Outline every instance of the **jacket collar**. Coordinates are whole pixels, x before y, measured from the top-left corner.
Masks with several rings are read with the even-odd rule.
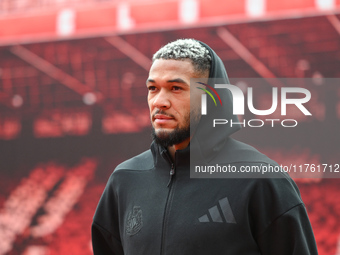
[[[173,161],[167,149],[162,146],[158,144],[157,144],[153,141],[151,145],[151,149],[154,161],[155,167],[163,167],[168,168],[172,166],[172,164],[176,167],[185,166],[189,167],[190,163],[190,145],[186,148],[185,149],[176,151],[175,158],[175,160]]]

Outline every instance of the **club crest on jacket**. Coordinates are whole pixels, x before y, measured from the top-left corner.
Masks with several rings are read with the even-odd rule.
[[[127,219],[126,231],[127,235],[131,236],[134,235],[139,232],[143,225],[142,216],[142,211],[140,207],[141,206],[134,206],[132,210],[132,211],[129,212]]]

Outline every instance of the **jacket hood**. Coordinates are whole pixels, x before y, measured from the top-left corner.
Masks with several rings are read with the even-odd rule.
[[[207,115],[202,115],[198,125],[196,129],[191,131],[195,133],[191,140],[190,145],[191,155],[191,159],[208,162],[212,159],[223,146],[227,140],[229,136],[237,131],[241,128],[240,124],[233,124],[239,122],[238,117],[233,114],[233,100],[231,92],[227,89],[217,89],[218,95],[221,97],[222,105],[215,106],[213,100],[208,97],[207,102]],[[200,42],[205,48],[209,50],[212,60],[210,69],[209,78],[213,78],[218,79],[219,84],[229,84],[228,76],[224,65],[222,61],[219,57],[207,44]],[[224,119],[228,120],[228,123],[224,125],[217,125],[213,127],[213,119]],[[215,86],[213,79],[209,79],[211,88]],[[232,120],[233,125],[229,125]]]

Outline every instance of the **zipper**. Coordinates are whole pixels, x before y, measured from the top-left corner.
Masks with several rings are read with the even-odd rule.
[[[169,183],[168,181],[167,187],[169,188],[165,206],[163,220],[162,229],[161,248],[160,253],[161,255],[164,254],[164,249],[165,239],[166,225],[168,217],[168,213],[169,201],[171,201],[171,199],[173,191],[172,186],[173,188],[173,182],[174,178],[173,177],[175,174],[175,167],[174,163],[171,163],[170,176]],[[171,162],[170,160],[169,162]]]
[[[167,185],[167,187],[169,187],[172,181],[173,177],[175,174],[175,166],[173,162],[168,153],[164,152],[163,153],[164,155],[171,166],[170,173],[170,177],[169,181]],[[175,154],[175,163],[176,161],[176,152]]]
[[[172,162],[170,172],[170,177],[169,181],[167,185],[167,187],[169,187],[172,181],[172,177],[174,176],[175,172],[174,164]]]

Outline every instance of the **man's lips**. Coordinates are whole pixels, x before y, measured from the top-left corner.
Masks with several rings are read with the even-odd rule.
[[[174,120],[174,118],[170,116],[161,114],[155,114],[154,117],[154,122],[161,124],[168,123],[170,121]]]

